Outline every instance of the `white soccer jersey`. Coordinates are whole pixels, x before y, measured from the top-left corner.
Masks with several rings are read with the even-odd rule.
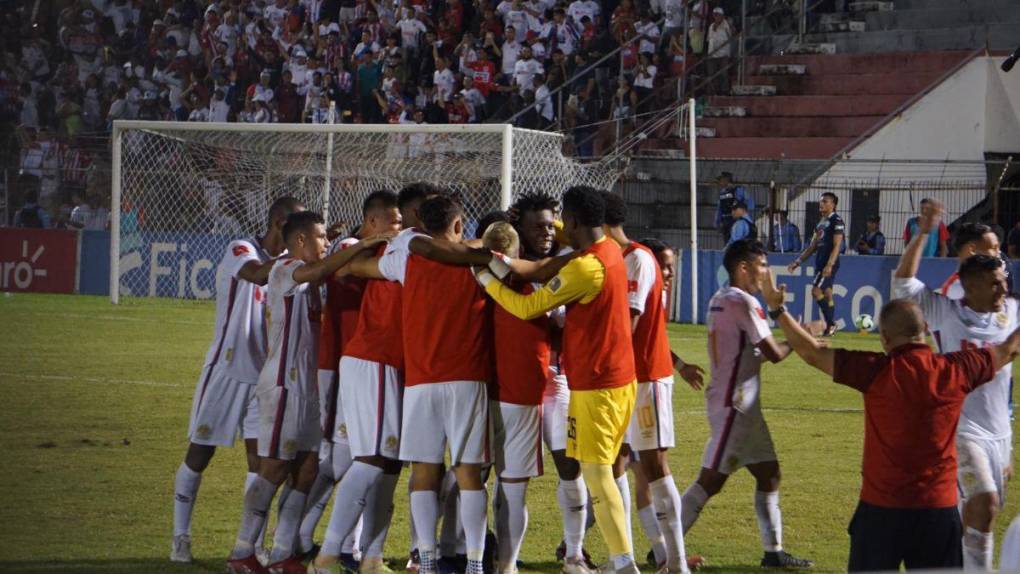
[[[958,274],[954,272],[946,281],[941,288],[940,291],[943,295],[953,300],[962,300],[964,296],[964,291]]]
[[[760,386],[760,370],[762,355],[756,345],[771,335],[765,312],[757,299],[741,289],[730,286],[722,288],[715,293],[710,301],[707,322],[709,332],[708,349],[712,366],[710,382],[705,392],[710,411],[722,408],[733,408],[745,413],[758,402]]]
[[[238,274],[243,266],[250,262],[264,263],[271,258],[262,247],[257,238],[231,241],[217,267],[216,280],[216,313],[214,327],[214,338],[206,356],[206,365],[220,368],[231,378],[246,384],[255,384],[266,358],[267,337],[264,316],[266,293],[264,287],[241,279]]]
[[[319,290],[310,283],[296,283],[293,278],[294,271],[305,263],[295,258],[284,258],[275,263],[270,273],[268,287],[269,355],[258,379],[258,393],[280,385],[302,396],[317,396],[317,359],[322,307]]]
[[[409,245],[412,239],[419,236],[424,237],[429,237],[414,228],[409,228],[403,230],[390,240],[386,250],[378,263],[380,273],[388,280],[404,283],[408,259],[411,253]]]
[[[628,301],[630,309],[634,310],[643,315],[649,294],[654,285],[656,278],[656,269],[657,263],[653,255],[643,249],[635,248],[624,257],[628,282]]]
[[[986,347],[1002,342],[1017,328],[1020,302],[1009,296],[1000,312],[978,313],[965,306],[961,300],[953,300],[927,287],[917,278],[893,278],[893,298],[910,298],[919,304],[929,328],[941,352],[945,353],[980,347]],[[965,400],[958,427],[958,434],[977,439],[998,440],[1011,437],[1011,431],[1008,407],[1009,399],[1009,384],[1012,367],[1011,362],[1000,369],[992,381],[980,386],[969,394]]]

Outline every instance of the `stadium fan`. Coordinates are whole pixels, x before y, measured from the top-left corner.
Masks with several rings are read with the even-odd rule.
[[[783,549],[782,522],[779,500],[780,468],[773,442],[760,405],[760,373],[762,358],[774,363],[784,360],[791,352],[790,345],[776,341],[765,319],[765,312],[754,295],[760,292],[769,270],[765,247],[755,239],[736,241],[725,250],[724,264],[730,284],[718,290],[709,301],[708,328],[708,350],[712,366],[710,382],[705,392],[708,417],[711,434],[703,455],[702,468],[696,481],[684,492],[682,506],[684,534],[692,527],[709,498],[720,492],[731,474],[745,466],[756,480],[754,507],[764,551],[760,566],[770,568],[804,568],[812,566],[812,561],[792,556]]]
[[[813,367],[832,377],[833,381],[860,391],[864,398],[865,430],[860,500],[850,524],[849,571],[896,571],[903,565],[908,569],[979,568],[967,547],[973,536],[968,531],[961,546],[961,520],[957,507],[957,449],[960,453],[959,472],[968,473],[963,435],[953,436],[958,419],[966,426],[968,404],[985,389],[999,381],[996,372],[1007,370],[1020,349],[1020,332],[1012,318],[1010,334],[983,348],[973,346],[937,356],[926,342],[926,321],[939,323],[957,307],[930,291],[915,301],[901,299],[888,302],[881,310],[879,323],[883,353],[826,348],[805,331],[784,308],[785,288],[774,288],[771,276],[766,279],[764,295],[771,316],[775,318],[797,354]],[[929,229],[924,221],[904,260],[917,260]],[[958,483],[966,489],[968,477],[961,473]],[[990,543],[987,563],[980,569],[990,569]],[[974,279],[965,273],[965,285]],[[969,261],[987,258],[977,255]],[[968,270],[981,269],[975,263]]]
[[[793,273],[811,254],[815,254],[815,275],[813,280],[811,293],[819,307],[826,325],[824,336],[832,336],[838,329],[835,319],[835,301],[833,295],[833,287],[839,267],[839,256],[846,250],[845,231],[845,224],[842,219],[835,211],[838,204],[838,198],[834,193],[824,192],[818,202],[821,218],[816,226],[814,236],[806,249],[792,262],[786,268]]]
[[[329,277],[359,252],[384,241],[388,236],[370,238],[326,257],[327,241],[325,226],[321,215],[313,212],[296,212],[289,216],[282,230],[282,238],[289,256],[275,261],[268,277],[268,303],[269,330],[268,353],[256,386],[259,413],[257,435],[259,461],[258,474],[247,489],[237,540],[228,560],[228,570],[237,574],[266,571],[255,557],[255,542],[266,520],[269,505],[279,486],[290,476],[293,489],[281,507],[268,569],[286,574],[306,571],[294,549],[307,497],[318,470],[317,451],[320,445],[319,404],[316,372],[321,305],[317,283]]]
[[[633,408],[635,389],[634,359],[631,341],[625,264],[619,247],[604,234],[605,203],[598,190],[585,186],[573,186],[563,196],[563,231],[578,255],[559,261],[557,273],[537,291],[527,295],[515,292],[496,278],[510,271],[495,264],[496,274],[487,269],[478,272],[477,277],[487,293],[502,307],[519,319],[532,320],[555,308],[571,303],[566,312],[561,361],[571,390],[568,411],[568,432],[566,454],[579,462],[587,486],[592,493],[592,506],[597,523],[609,548],[610,560],[605,571],[637,573],[622,498],[613,478],[612,466],[618,455]],[[568,574],[586,574],[591,571],[581,562],[568,562],[563,567]]]
[[[275,260],[285,249],[282,231],[289,216],[305,209],[296,198],[282,196],[271,205],[267,217],[267,231],[260,237],[234,240],[228,244],[216,271],[216,315],[213,340],[206,354],[205,362],[195,390],[188,434],[190,443],[184,459],[177,471],[174,486],[174,519],[171,562],[191,562],[191,519],[202,476],[218,446],[232,446],[238,433],[243,438],[247,452],[246,490],[255,480],[260,466],[257,446],[258,412],[254,388],[266,359],[267,342],[264,315],[266,296],[264,288]]]
[[[925,257],[946,257],[948,254],[948,243],[950,236],[944,222],[940,221],[937,234],[928,234],[928,241],[923,248],[922,255]],[[921,219],[929,215],[934,206],[933,200],[929,198],[925,198],[920,201],[919,208],[919,215],[911,218],[907,222],[905,226],[903,236],[904,244],[909,243],[919,232],[918,228],[920,224]]]
[[[638,455],[637,464],[631,465],[636,479],[635,491],[638,499],[638,514],[647,537],[652,543],[656,569],[668,572],[687,572],[689,568],[684,543],[681,516],[681,497],[670,471],[667,451],[675,446],[673,411],[673,373],[675,363],[683,379],[697,391],[702,388],[704,369],[694,364],[687,364],[671,353],[666,328],[666,311],[663,301],[663,275],[655,256],[649,248],[628,238],[623,228],[627,215],[627,204],[621,195],[603,191],[606,210],[604,232],[622,248],[627,273],[633,347],[638,385],[634,409],[622,451],[613,470],[624,501],[625,511],[630,516],[630,491],[626,471],[632,452]],[[698,558],[693,564],[698,567],[702,561]]]
[[[917,232],[905,250],[895,273],[892,289],[894,297],[913,299],[918,303],[940,351],[944,353],[994,345],[1005,341],[1020,323],[1020,301],[1008,295],[1007,272],[1001,258],[978,253],[965,260],[958,271],[963,298],[956,300],[928,288],[916,277],[923,251],[933,230],[938,229],[941,217],[941,206],[933,201],[930,207],[918,220]],[[956,432],[956,444],[959,455],[958,481],[962,498],[963,538],[963,565],[971,569],[991,570],[994,545],[992,526],[1004,500],[1006,479],[1012,474],[1012,430],[1009,411],[1011,364],[998,364],[993,380],[973,391],[964,402]]]

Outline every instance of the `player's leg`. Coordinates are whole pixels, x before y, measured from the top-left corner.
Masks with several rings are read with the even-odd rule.
[[[710,401],[707,406],[710,435],[703,454],[702,467],[696,480],[683,492],[681,507],[682,530],[685,535],[693,525],[710,498],[722,490],[730,474],[741,467],[737,452],[740,440],[740,415],[735,409],[714,404]]]
[[[627,470],[630,465],[632,458],[632,451],[625,435],[624,443],[622,444],[617,457],[613,464],[612,468],[614,480],[619,491],[623,505],[623,510],[626,521],[625,528],[629,538],[630,545],[633,546],[632,501],[630,485]]]
[[[657,569],[665,565],[667,561],[667,555],[665,541],[652,502],[650,488],[645,474],[638,460],[629,467],[634,476],[634,501],[640,523],[645,535],[651,546],[648,556],[648,564]]]
[[[835,306],[835,301],[833,291],[833,286],[835,282],[835,270],[832,275],[825,280],[826,287],[823,292],[824,298],[824,303],[827,307],[826,321],[828,326],[827,335],[832,336],[838,329],[835,316],[836,311]]]
[[[448,468],[444,473],[438,495],[441,523],[439,529],[437,566],[441,573],[457,570],[463,571],[463,564],[458,565],[458,552],[462,553],[467,552],[461,547],[461,540],[463,536],[463,530],[459,514],[459,488],[457,484],[456,474],[452,468]]]
[[[619,572],[636,572],[629,532],[626,531],[627,519],[624,513],[623,501],[613,475],[613,463],[617,459],[632,412],[636,383],[617,388],[587,391],[572,391],[569,408],[567,454],[580,462],[585,481],[592,494],[593,510],[597,524],[609,549],[612,570]]]
[[[445,433],[449,441],[451,464],[456,475],[459,492],[459,514],[465,537],[467,561],[467,574],[482,574],[487,528],[487,492],[482,481],[482,466],[491,463],[489,445],[490,425],[486,384],[475,380],[441,384],[446,403]]]
[[[315,553],[314,532],[330,500],[336,480],[333,475],[333,444],[324,439],[320,444],[318,467],[316,478],[308,494],[307,511],[303,517],[299,528],[297,553],[304,556]]]
[[[247,490],[245,496],[240,525],[234,547],[229,557],[228,568],[231,572],[246,572],[245,568],[253,568],[255,572],[261,567],[255,559],[255,543],[266,522],[272,499],[280,485],[285,481],[290,473],[292,461],[269,456],[269,451],[260,449],[261,459],[258,473]]]
[[[383,473],[377,482],[374,488],[370,490],[363,515],[364,526],[361,536],[361,572],[365,574],[383,574],[389,571],[384,562],[384,549],[393,514],[394,507],[393,500],[396,487],[402,467],[399,461],[390,460],[384,465]]]
[[[528,523],[528,511],[526,503],[526,493],[530,478],[540,476],[543,472],[541,440],[541,413],[539,405],[529,406],[492,402],[489,407],[493,422],[497,480],[493,505],[494,509],[498,555],[498,573],[511,574],[516,571],[516,565]]]
[[[995,518],[1001,508],[999,495],[1002,469],[996,463],[999,457],[992,441],[981,441],[959,436],[957,440],[958,460],[958,480],[962,494],[963,548],[963,562],[966,569],[983,570],[991,570],[994,551],[994,534],[992,530]]]
[[[579,463],[566,455],[568,409],[570,394],[566,378],[553,372],[543,395],[543,440],[551,454],[558,477],[557,492],[557,500],[563,522],[563,540],[557,551],[557,560],[564,560],[564,570],[574,569],[575,565],[586,568],[595,566],[584,561],[583,543],[588,519],[588,492],[581,473]]]

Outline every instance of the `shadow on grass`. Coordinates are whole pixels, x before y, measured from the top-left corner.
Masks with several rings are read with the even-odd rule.
[[[171,563],[165,558],[124,558],[107,560],[69,560],[65,561],[55,560],[27,561],[0,561],[0,572],[9,573],[41,573],[45,572],[100,573],[186,573],[225,572],[225,562],[221,560],[201,560],[188,564]]]

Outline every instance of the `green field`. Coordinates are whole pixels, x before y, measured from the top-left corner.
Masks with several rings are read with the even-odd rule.
[[[0,420],[0,439],[4,460],[1,469],[0,572],[221,572],[238,524],[245,470],[242,448],[222,450],[205,473],[194,518],[193,547],[197,562],[187,567],[168,563],[174,473],[184,452],[192,393],[212,331],[212,304],[135,299],[116,307],[100,297],[0,295],[0,382],[4,414]],[[843,571],[848,547],[846,528],[858,496],[863,422],[861,400],[854,391],[834,385],[793,356],[782,364],[764,366],[763,406],[780,455],[783,472],[782,501],[785,546],[791,553],[815,559],[818,571]],[[688,551],[707,556],[710,573],[757,570],[761,552],[753,509],[753,480],[742,472],[708,505],[687,539]],[[556,572],[553,551],[561,536],[553,473],[535,481],[529,493],[530,525],[522,555],[526,571]],[[672,453],[672,467],[681,491],[696,477],[707,432],[701,395],[678,382],[675,394],[678,446]],[[707,364],[703,327],[672,326],[673,347],[688,361]],[[387,556],[402,564],[407,542],[407,496],[399,496]],[[844,334],[833,340],[836,346],[878,349],[878,338]],[[588,546],[598,559],[605,556],[597,531],[590,532]],[[636,551],[641,558],[648,549],[634,516]],[[1013,496],[1002,515],[1009,518],[1020,512],[1020,503]],[[1002,519],[997,527],[997,544],[1008,520]]]

